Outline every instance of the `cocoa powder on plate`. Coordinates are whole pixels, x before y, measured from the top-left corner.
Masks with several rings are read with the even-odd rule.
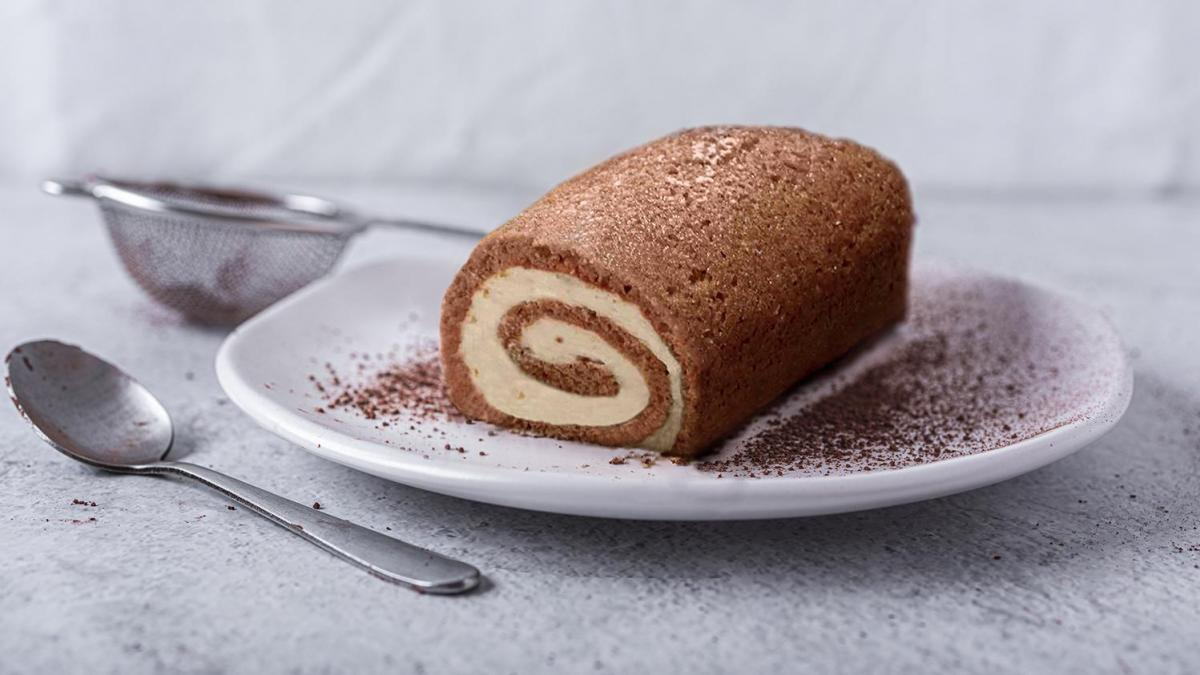
[[[349,383],[329,364],[325,364],[329,380],[323,384],[317,376],[309,376],[325,402],[324,408],[352,410],[367,419],[381,420],[381,426],[389,426],[399,418],[407,416],[426,422],[465,420],[449,400],[443,388],[440,359],[435,344],[421,343],[411,348],[403,358],[393,355],[390,360],[383,356],[373,359],[368,354],[356,355],[361,371],[371,371],[366,364],[376,361],[380,363],[379,369],[371,372],[362,383]]]
[[[723,476],[764,477],[794,474],[831,475],[898,468],[979,453],[1021,441],[1077,420],[1093,410],[1100,385],[1113,375],[1099,371],[1079,342],[1088,340],[1087,328],[1072,324],[1068,311],[1059,319],[1053,307],[1035,306],[1043,300],[1018,283],[981,276],[925,274],[912,290],[909,315],[901,326],[824,372],[819,382],[805,381],[712,455],[691,463],[695,469]],[[445,396],[436,343],[429,341],[400,354],[356,355],[357,373],[347,377],[327,364],[325,377],[310,376],[327,408],[349,410],[385,428],[400,426],[400,433],[442,433],[438,424],[470,424]],[[627,450],[616,449],[610,465],[635,461],[652,466]]]
[[[934,275],[913,289],[908,318],[878,345],[852,357],[872,360],[869,366],[838,383],[835,377],[828,395],[794,408],[784,401],[760,419],[754,432],[739,437],[719,455],[696,463],[701,471],[754,477],[805,474],[829,475],[898,468],[984,452],[1024,440],[1072,422],[1092,410],[1099,384],[1109,379],[1078,346],[1087,328],[1073,323],[1068,312],[1054,312],[1054,305],[1037,307],[1045,298],[1032,296],[1025,286],[1001,279]]]

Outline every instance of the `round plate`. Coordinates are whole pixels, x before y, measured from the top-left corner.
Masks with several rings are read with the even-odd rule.
[[[633,519],[702,520],[790,517],[846,512],[934,498],[998,482],[1049,464],[1087,445],[1111,428],[1125,411],[1132,392],[1132,369],[1110,324],[1095,311],[1059,295],[1014,281],[926,261],[913,266],[910,320],[800,386],[714,451],[715,462],[679,465],[638,452],[512,434],[483,424],[417,416],[384,426],[351,410],[328,406],[314,383],[334,372],[371,376],[358,355],[395,352],[398,346],[435,343],[441,297],[460,262],[413,257],[363,267],[313,284],[246,322],[226,339],[216,359],[218,378],[230,398],[265,428],[324,458],[404,484],[472,500],[557,513]],[[949,361],[971,365],[970,359],[998,359],[997,377],[1016,367],[1007,356],[978,349],[980,344],[1013,344],[1020,354],[1039,354],[1027,367],[1052,373],[1010,388],[995,415],[1020,415],[1020,427],[1001,441],[982,439],[967,430],[959,444],[939,418],[929,417],[924,442],[912,443],[912,426],[926,423],[910,409],[888,401],[886,410],[907,410],[907,432],[898,434],[892,462],[876,453],[855,465],[853,441],[836,446],[846,450],[790,463],[786,449],[765,447],[789,430],[788,420],[856,384],[869,390],[882,378],[907,377],[904,368],[936,369],[948,360],[945,352],[925,360],[895,357],[928,342],[950,351]],[[770,462],[756,467],[754,457],[765,449]],[[812,416],[812,424],[831,424],[828,414]],[[939,401],[926,395],[924,405],[938,408]],[[835,417],[829,436],[842,434]],[[937,332],[949,326],[950,338]]]

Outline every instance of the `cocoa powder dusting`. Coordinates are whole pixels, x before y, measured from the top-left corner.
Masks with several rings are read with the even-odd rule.
[[[759,421],[761,428],[728,445],[720,455],[695,464],[702,471],[753,477],[801,474],[827,475],[897,468],[983,452],[1029,438],[1074,421],[1093,410],[1100,384],[1111,379],[1111,374],[1098,372],[1087,351],[1078,347],[1088,331],[1051,307],[1034,311],[1035,298],[1016,283],[983,279],[939,283],[936,276],[914,288],[908,320],[880,345],[855,357],[874,361],[847,381],[831,383],[832,394],[798,407],[784,401]]]
[[[382,364],[360,383],[350,383],[329,364],[325,365],[327,381],[323,383],[315,376],[309,376],[325,404],[313,410],[322,414],[328,409],[350,410],[369,420],[383,420],[380,426],[389,427],[397,417],[408,417],[423,422],[465,422],[464,418],[449,400],[444,391],[440,361],[436,344],[422,343],[409,349],[406,354],[378,355],[375,360]],[[360,372],[367,372],[366,364],[373,363],[370,354],[356,354]]]
[[[914,275],[908,316],[901,326],[799,386],[709,456],[696,461],[671,461],[722,477],[764,477],[788,475],[833,475],[905,467],[987,451],[1024,440],[1096,413],[1114,379],[1110,359],[1098,358],[1091,347],[1105,339],[1060,301],[1011,281],[932,269]],[[431,341],[385,354],[351,354],[351,373],[340,373],[327,363],[321,376],[309,376],[322,404],[313,412],[344,410],[376,422],[376,429],[394,431],[397,439],[424,437],[432,449],[466,456],[466,448],[447,443],[446,429],[471,423],[452,404],[445,393],[436,343]],[[645,451],[623,449],[608,464],[654,466],[658,457]]]

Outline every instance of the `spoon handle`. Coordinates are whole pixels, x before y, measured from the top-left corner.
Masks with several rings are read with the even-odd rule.
[[[475,567],[399,540],[297,503],[211,469],[184,462],[160,462],[147,467],[150,472],[180,475],[192,478],[232,498],[251,510],[332,553],[366,569],[376,576],[423,592],[439,594],[455,594],[468,591],[477,586],[481,575]]]

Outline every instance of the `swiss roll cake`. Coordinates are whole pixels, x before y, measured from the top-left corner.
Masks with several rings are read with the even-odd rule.
[[[479,243],[444,295],[440,328],[443,369],[449,399],[468,417],[540,435],[608,445],[636,447],[693,457],[737,428],[797,382],[905,316],[909,253],[914,219],[907,182],[894,164],[863,145],[787,127],[710,127],[682,131],[620,154],[562,183]]]

